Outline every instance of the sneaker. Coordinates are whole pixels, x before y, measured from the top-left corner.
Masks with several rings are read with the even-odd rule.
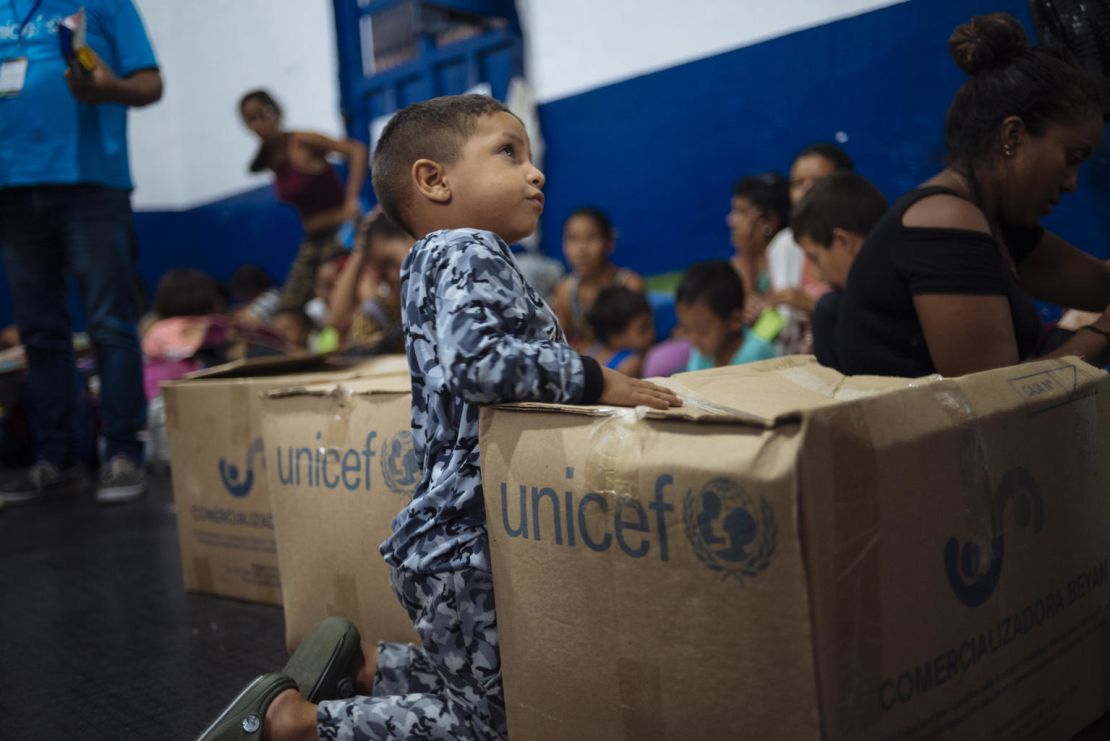
[[[82,473],[79,465],[61,469],[47,461],[38,461],[24,473],[0,486],[0,504],[12,504],[32,501],[44,495],[69,491],[82,481]]]
[[[144,468],[124,455],[120,454],[113,457],[102,471],[100,481],[96,493],[96,500],[100,503],[111,503],[132,501],[142,496],[146,488],[146,480]]]

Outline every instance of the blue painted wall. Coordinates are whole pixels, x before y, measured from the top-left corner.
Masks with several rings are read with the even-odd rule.
[[[620,233],[616,260],[648,274],[680,269],[692,261],[731,253],[725,219],[733,182],[742,176],[766,170],[787,171],[794,153],[813,141],[832,141],[841,130],[850,137],[843,146],[855,160],[859,171],[874,181],[889,198],[900,196],[943,166],[943,122],[949,101],[966,78],[948,55],[947,40],[954,27],[976,14],[1007,10],[1030,25],[1024,0],[916,0],[655,73],[543,105],[540,110],[546,141],[547,206],[542,225],[544,245],[551,254],[560,255],[562,219],[580,203],[596,204],[609,211]],[[1066,198],[1045,225],[1102,257],[1110,256],[1110,143],[1105,144],[1082,173],[1079,193]]]
[[[270,185],[185,211],[171,212],[140,212],[135,214],[135,225],[140,247],[138,268],[152,295],[160,276],[172,268],[191,267],[205,270],[221,280],[227,280],[238,266],[249,262],[261,265],[279,284],[294,260],[303,232],[295,209],[276,200]]]
[[[916,0],[543,104],[539,112],[546,142],[547,207],[540,227],[548,254],[561,257],[561,224],[575,206],[591,202],[609,211],[620,232],[617,261],[647,274],[681,269],[694,260],[727,255],[731,249],[724,220],[733,181],[744,175],[769,169],[786,170],[794,153],[805,144],[847,133],[845,146],[861,171],[892,199],[930,176],[943,165],[942,125],[949,101],[965,78],[948,56],[947,39],[954,27],[976,14],[1005,10],[1028,22],[1025,0]],[[293,260],[301,234],[295,212],[276,201],[268,187],[183,212],[138,213],[135,220],[141,249],[138,269],[152,290],[160,275],[172,267],[194,266],[226,279],[240,263],[259,262],[280,281]],[[1096,255],[1110,258],[1110,142],[1106,142],[1082,173],[1079,193],[1066,198],[1045,224]],[[9,322],[11,311],[6,290],[0,297],[0,322]]]

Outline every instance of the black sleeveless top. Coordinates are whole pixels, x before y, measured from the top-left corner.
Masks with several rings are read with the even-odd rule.
[[[836,360],[839,370],[847,374],[887,375],[913,377],[936,373],[912,299],[917,294],[1003,295],[1008,298],[1020,358],[1024,360],[1034,353],[1040,334],[1040,319],[1033,304],[991,235],[970,230],[903,226],[902,219],[909,207],[926,197],[942,193],[963,196],[947,187],[935,186],[914,190],[897,200],[869,234],[850,270],[836,325]],[[1043,229],[1006,228],[1002,238],[1015,266],[1028,256],[1043,236]]]

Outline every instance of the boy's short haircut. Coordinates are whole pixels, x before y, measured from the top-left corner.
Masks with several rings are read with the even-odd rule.
[[[304,309],[296,307],[285,307],[276,311],[273,318],[275,319],[280,316],[290,316],[294,317],[306,332],[312,332],[315,328],[315,324]]]
[[[794,158],[794,162],[803,157],[815,155],[823,157],[833,164],[835,172],[849,172],[854,171],[854,163],[850,156],[836,144],[825,142],[818,142],[807,146],[797,153]]]
[[[457,96],[444,96],[413,104],[399,111],[390,119],[377,143],[372,164],[372,185],[384,212],[416,238],[422,237],[413,231],[406,218],[411,195],[411,167],[417,160],[425,158],[444,164],[456,163],[467,139],[475,133],[477,120],[483,116],[512,112],[499,101],[484,95],[469,94]]]
[[[830,246],[834,227],[866,236],[887,210],[887,203],[881,192],[867,179],[854,172],[837,172],[816,181],[810,190],[795,207],[792,219],[795,239],[807,238],[824,247]]]
[[[710,260],[693,264],[685,273],[676,290],[676,303],[690,305],[700,302],[706,304],[715,314],[723,319],[728,319],[734,311],[743,309],[745,301],[745,291],[739,275],[728,260]]]
[[[233,273],[228,283],[228,289],[237,300],[248,301],[253,299],[267,290],[275,286],[274,281],[262,267],[254,264],[243,264]]]
[[[747,198],[765,216],[776,215],[779,219],[779,229],[790,226],[789,182],[780,174],[773,171],[745,177],[735,183],[732,196]]]
[[[621,286],[610,286],[600,292],[587,315],[587,320],[598,340],[605,343],[610,338],[624,331],[635,317],[645,313],[650,314],[651,308],[644,294]]]
[[[162,276],[156,288],[152,302],[152,310],[161,319],[183,316],[191,316],[206,315],[220,312],[226,302],[221,285],[214,277],[202,271],[190,268],[177,268],[169,271]]]

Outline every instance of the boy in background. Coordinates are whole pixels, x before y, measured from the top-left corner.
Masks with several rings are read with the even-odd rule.
[[[850,268],[867,235],[886,211],[887,203],[879,190],[865,178],[854,172],[836,172],[816,181],[795,208],[792,221],[795,240],[832,290],[819,299],[812,315],[812,326],[814,337],[814,353],[819,363],[829,367],[838,367],[834,342],[839,306]]]
[[[745,325],[745,288],[732,263],[724,260],[709,260],[692,265],[684,275],[676,291],[676,311],[680,327],[693,346],[686,370],[693,371],[769,359],[777,356],[775,346]]]
[[[259,729],[266,738],[383,739],[504,739],[507,733],[478,446],[479,404],[526,400],[665,408],[681,404],[671,390],[606,369],[570,348],[550,308],[521,275],[508,246],[533,232],[543,207],[543,174],[532,164],[529,139],[521,121],[491,97],[469,95],[433,99],[398,111],[381,134],[373,164],[373,184],[385,214],[412,235],[422,235],[403,263],[401,293],[406,348],[412,379],[414,441],[424,474],[411,503],[394,519],[392,536],[381,546],[396,594],[409,613],[423,646],[379,643],[374,651],[365,645],[357,689],[372,694],[343,700],[324,698],[314,706],[296,688],[300,683],[281,673],[262,675],[235,700],[201,739],[223,738],[221,728],[237,733],[236,719],[266,716]]]

